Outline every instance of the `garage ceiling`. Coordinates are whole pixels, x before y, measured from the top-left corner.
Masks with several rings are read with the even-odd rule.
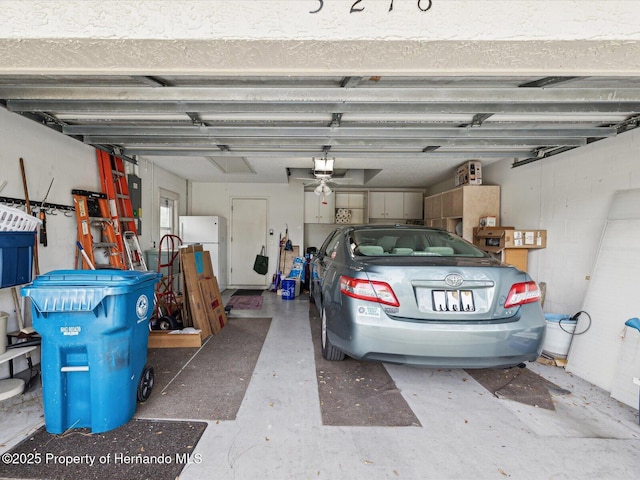
[[[312,157],[334,157],[336,172],[351,186],[372,188],[391,187],[425,187],[453,177],[453,169],[466,160],[479,159],[486,165],[504,159],[518,166],[620,134],[640,125],[640,77],[514,77],[306,76],[80,76],[0,75],[0,105],[85,143],[136,161],[143,158],[193,182],[287,183],[311,176]]]

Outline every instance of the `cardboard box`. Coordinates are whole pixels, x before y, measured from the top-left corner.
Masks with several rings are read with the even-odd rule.
[[[202,344],[202,336],[200,332],[194,333],[183,333],[173,334],[165,330],[154,330],[149,332],[148,348],[199,348]]]
[[[497,253],[503,251],[506,245],[506,239],[508,232],[513,232],[513,227],[476,227],[474,230],[474,243],[481,249],[488,252]]]
[[[506,233],[505,238],[505,248],[526,248],[530,249],[539,248],[546,248],[547,236],[546,230],[513,230]]]
[[[481,227],[496,227],[497,225],[497,220],[496,216],[484,216],[486,217],[481,217],[479,223]]]
[[[482,171],[481,162],[477,160],[471,160],[461,165],[456,169],[455,178],[455,186],[470,184],[471,185],[482,185]]]

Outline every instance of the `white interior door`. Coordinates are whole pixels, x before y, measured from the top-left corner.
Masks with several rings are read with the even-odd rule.
[[[253,269],[255,258],[263,246],[267,249],[267,200],[263,198],[232,198],[230,257],[231,261],[230,276],[230,286],[247,286],[266,287],[271,278],[269,274],[265,275],[257,274]],[[273,261],[270,257],[269,267],[272,272]]]

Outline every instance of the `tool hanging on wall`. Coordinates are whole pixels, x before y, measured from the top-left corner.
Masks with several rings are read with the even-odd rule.
[[[46,212],[45,204],[51,189],[54,179],[52,178],[51,182],[44,198],[40,207],[39,217],[42,222],[40,232],[40,242],[45,248],[48,244],[47,239]]]
[[[24,191],[25,197],[25,201],[26,211],[28,215],[32,215],[31,208],[28,190],[27,181],[23,158],[19,158]],[[34,234],[34,243],[33,254],[35,274],[38,275],[40,274],[39,264],[38,249],[38,245],[36,236]]]

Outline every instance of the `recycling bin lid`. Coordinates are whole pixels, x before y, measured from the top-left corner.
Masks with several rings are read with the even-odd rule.
[[[156,282],[162,275],[156,272],[108,269],[103,270],[59,270],[53,271],[40,275],[34,279],[31,285],[35,287],[50,287],[65,286],[69,287],[78,286],[123,286],[128,287],[151,281]]]

